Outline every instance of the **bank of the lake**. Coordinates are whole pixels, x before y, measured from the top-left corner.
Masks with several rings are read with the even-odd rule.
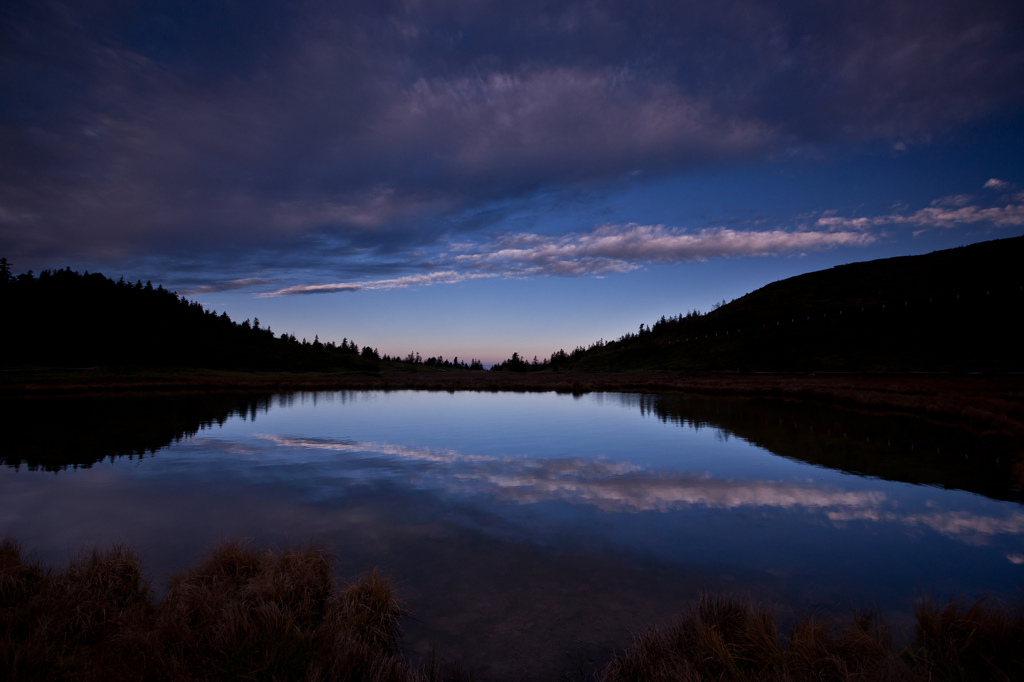
[[[54,396],[99,393],[202,391],[323,391],[346,390],[512,391],[551,391],[576,394],[597,391],[764,397],[830,404],[858,411],[920,417],[942,423],[963,426],[980,435],[1001,435],[1024,442],[1024,374],[872,373],[762,373],[649,371],[645,372],[543,373],[520,373],[476,371],[388,371],[374,374],[335,372],[254,372],[215,370],[137,370],[78,368],[13,371],[0,373],[0,396]]]

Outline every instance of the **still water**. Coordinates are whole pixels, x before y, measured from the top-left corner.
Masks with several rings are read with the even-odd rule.
[[[31,400],[1,404],[9,424],[0,458],[0,533],[14,535],[46,562],[61,562],[85,548],[124,541],[140,551],[158,588],[168,573],[190,564],[220,539],[243,537],[265,545],[313,542],[331,547],[342,577],[378,566],[393,577],[414,613],[405,624],[405,648],[415,656],[434,648],[465,660],[483,676],[510,679],[548,679],[601,662],[647,624],[665,622],[700,590],[726,590],[775,604],[783,619],[810,612],[849,613],[853,608],[877,607],[898,621],[906,618],[916,595],[987,592],[1013,596],[1024,583],[1024,512],[1006,444],[920,421],[866,417],[841,410],[770,401],[625,394],[492,393],[394,391]]]

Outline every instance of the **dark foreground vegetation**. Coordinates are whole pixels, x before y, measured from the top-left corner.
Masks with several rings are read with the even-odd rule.
[[[158,604],[152,599],[138,555],[122,546],[82,557],[61,570],[46,569],[26,559],[15,542],[7,538],[0,545],[0,679],[15,680],[274,680],[414,682],[459,677],[459,671],[444,677],[437,666],[414,667],[397,651],[398,623],[405,612],[388,581],[373,572],[340,589],[331,573],[330,555],[316,548],[263,551],[235,542],[221,545],[195,567],[171,578],[167,595]]]
[[[154,602],[137,554],[122,547],[87,555],[56,571],[28,560],[12,539],[0,542],[0,678],[7,680],[368,680],[407,682],[463,678],[461,668],[442,671],[434,662],[413,666],[398,648],[399,623],[406,611],[388,581],[373,572],[340,589],[332,575],[330,555],[318,548],[260,550],[236,542],[222,544],[194,568],[172,576],[164,599]],[[916,622],[910,632],[892,632],[876,614],[859,614],[846,622],[809,617],[798,620],[786,636],[779,632],[773,613],[738,597],[704,595],[670,627],[643,631],[596,676],[605,682],[679,681],[1014,680],[1024,679],[1024,615],[1019,604],[1011,607],[995,601],[954,601],[942,606],[923,598],[915,607]]]
[[[953,601],[942,606],[929,599],[919,600],[915,607],[915,623],[911,633],[895,632],[889,629],[876,613],[860,613],[845,622],[809,617],[797,621],[786,637],[779,632],[772,611],[738,598],[721,595],[703,595],[672,625],[663,629],[651,628],[636,637],[630,649],[616,656],[601,676],[603,682],[675,682],[722,681],[775,682],[868,680],[873,681],[1024,680],[1024,612],[1019,608],[988,601]]]
[[[1024,236],[914,256],[891,258],[844,265],[775,282],[705,313],[697,311],[662,318],[616,340],[554,353],[547,359],[528,361],[516,354],[491,369],[510,372],[643,370],[647,369],[785,371],[1024,371],[1020,328],[1024,313]]]

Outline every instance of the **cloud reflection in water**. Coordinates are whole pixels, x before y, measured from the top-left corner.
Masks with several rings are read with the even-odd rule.
[[[900,512],[884,491],[851,491],[799,481],[717,479],[703,473],[654,471],[628,463],[579,458],[531,459],[464,454],[454,450],[413,447],[377,442],[361,442],[318,438],[314,439],[261,434],[260,438],[282,448],[363,454],[369,457],[384,456],[418,464],[417,480],[452,492],[487,495],[524,505],[555,501],[589,505],[608,513],[667,512],[696,507],[727,510],[749,508],[817,511],[837,525],[852,521],[900,523],[910,528],[926,528],[972,545],[985,544],[990,536],[999,534],[1024,535],[1024,513],[1014,512],[1002,518],[959,511]]]

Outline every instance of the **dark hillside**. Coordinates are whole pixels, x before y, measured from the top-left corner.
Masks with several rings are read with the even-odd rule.
[[[258,320],[235,323],[224,313],[205,310],[200,304],[148,283],[116,282],[97,273],[83,275],[68,269],[42,272],[37,278],[30,272],[11,278],[5,260],[0,279],[0,318],[3,322],[0,344],[0,366],[5,368],[94,366],[141,367],[192,367],[226,369],[332,370],[376,371],[379,360],[372,349],[358,350],[353,341],[338,346],[298,340],[287,334],[277,336],[268,328],[260,328]]]
[[[1022,329],[1024,325],[1024,236],[915,256],[893,258],[844,265],[775,282],[708,313],[663,319],[641,332],[567,356],[566,368],[589,370],[660,369],[802,371],[1024,371]]]

